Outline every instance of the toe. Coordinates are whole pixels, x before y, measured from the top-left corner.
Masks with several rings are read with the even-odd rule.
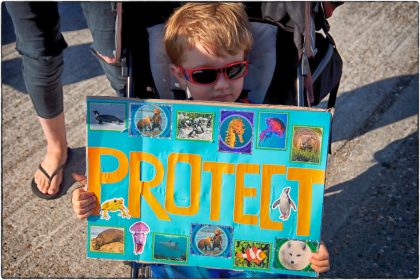
[[[60,173],[55,176],[51,182],[51,183],[48,189],[48,194],[51,195],[52,195],[57,193],[59,189],[59,185],[61,184],[62,180],[62,170]]]
[[[36,183],[38,188],[40,192],[45,193],[47,192],[48,188],[48,182],[45,177],[45,176],[42,172],[38,170],[34,176],[35,183]]]
[[[36,181],[38,188],[42,193],[52,195],[57,193],[62,182],[63,176],[63,169],[61,169],[53,178],[50,183],[48,177],[39,170],[37,170],[36,177]],[[59,152],[53,151],[47,152],[46,156],[42,162],[41,165],[48,175],[52,175],[56,169],[66,161],[67,155],[67,148],[65,154]]]

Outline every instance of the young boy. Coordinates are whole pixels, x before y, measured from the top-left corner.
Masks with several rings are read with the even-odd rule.
[[[243,5],[238,3],[214,3],[188,3],[177,9],[169,19],[166,25],[164,39],[166,50],[171,62],[171,71],[178,81],[180,86],[187,92],[188,99],[217,101],[222,102],[247,102],[241,94],[248,65],[246,57],[252,45],[252,36],[249,30],[248,19]],[[245,271],[235,271],[220,269],[210,269],[188,266],[151,265],[152,276],[158,278],[278,278],[282,275]],[[73,208],[78,218],[83,219],[90,215],[95,205],[95,197],[84,189],[80,188],[74,191],[72,197]],[[322,242],[318,253],[312,254],[311,258],[312,268],[318,272],[324,272],[329,270],[329,256],[325,245]],[[85,177],[75,174],[73,178],[85,184]]]

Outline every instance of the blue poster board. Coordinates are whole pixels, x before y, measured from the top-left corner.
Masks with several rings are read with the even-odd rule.
[[[98,197],[98,204],[94,214],[88,218],[87,257],[180,265],[189,265],[236,270],[247,270],[307,276],[318,276],[310,267],[308,256],[319,249],[323,200],[331,118],[331,114],[325,110],[280,106],[227,103],[131,99],[104,97],[87,97],[87,164],[88,188]]]

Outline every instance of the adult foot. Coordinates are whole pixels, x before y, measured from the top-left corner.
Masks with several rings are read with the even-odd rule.
[[[49,195],[53,195],[58,192],[63,179],[63,169],[60,169],[50,182],[48,177],[38,168],[34,175],[34,180],[38,188],[41,193]],[[46,155],[44,159],[40,164],[47,174],[52,176],[55,171],[61,166],[66,163],[68,154],[67,147],[63,149],[48,149]]]

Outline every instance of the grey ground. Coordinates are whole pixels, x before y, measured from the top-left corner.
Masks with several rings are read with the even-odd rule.
[[[336,10],[330,22],[333,35],[344,61],[344,71],[334,118],[332,154],[328,163],[322,237],[330,251],[332,267],[328,273],[321,274],[321,278],[419,278],[418,231],[418,169],[418,42],[418,2],[348,2]],[[69,145],[76,151],[66,171],[66,188],[70,188],[65,196],[55,201],[44,201],[34,197],[30,189],[30,182],[34,172],[46,149],[41,129],[25,89],[20,70],[21,61],[14,47],[13,29],[10,21],[2,8],[2,120],[1,124],[2,186],[2,211],[1,274],[3,278],[87,278],[130,277],[130,268],[120,262],[91,260],[85,258],[86,222],[75,219],[71,207],[70,194],[74,185],[69,175],[71,171],[85,172],[85,97],[89,95],[114,95],[98,64],[89,52],[91,37],[87,29],[78,3],[66,2],[59,5],[62,15],[62,30],[69,46],[65,53],[65,65],[64,82],[66,123]]]

